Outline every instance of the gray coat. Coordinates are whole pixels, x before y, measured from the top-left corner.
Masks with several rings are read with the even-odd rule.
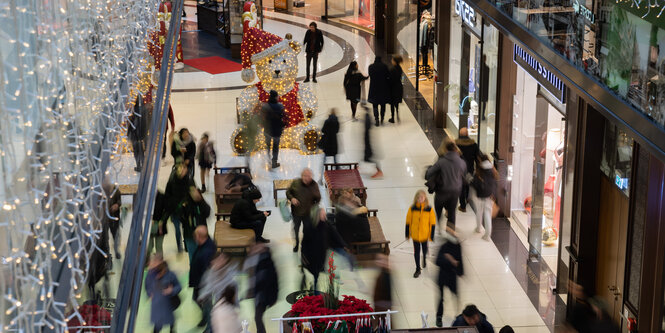
[[[435,190],[436,194],[445,196],[452,195],[459,195],[461,191],[465,174],[467,169],[466,164],[457,152],[453,151],[447,153],[439,158],[437,162],[432,167],[427,170],[426,177],[427,179],[433,174],[439,174],[441,178],[440,186]]]

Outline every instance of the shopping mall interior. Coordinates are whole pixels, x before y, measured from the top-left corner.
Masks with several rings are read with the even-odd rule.
[[[44,4],[11,2],[0,14],[2,89],[0,100],[0,202],[0,257],[0,331],[15,332],[391,332],[665,332],[665,64],[665,24],[654,15],[617,2],[574,1],[555,7],[545,4],[524,6],[487,0],[211,0],[133,1],[74,0]],[[278,158],[264,143],[273,127],[269,114],[279,106],[283,108]],[[367,239],[348,241],[342,227],[349,202],[354,201],[353,235],[366,225]],[[359,97],[350,97],[349,67],[357,62]],[[258,211],[241,227],[239,220],[253,204]],[[385,122],[374,109],[383,98],[386,105]],[[313,207],[298,216],[303,197]],[[302,234],[293,235],[297,220],[302,220]],[[311,71],[308,63],[311,54],[318,54]]]

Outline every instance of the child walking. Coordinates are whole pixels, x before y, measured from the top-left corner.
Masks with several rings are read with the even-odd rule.
[[[414,278],[418,278],[421,273],[420,256],[421,248],[423,255],[423,262],[422,267],[425,268],[427,263],[426,258],[428,250],[428,241],[433,240],[436,223],[436,214],[428,202],[427,196],[424,190],[418,190],[415,195],[413,204],[407,212],[405,234],[406,239],[412,238],[414,247],[414,255],[416,266],[416,270],[414,274]]]

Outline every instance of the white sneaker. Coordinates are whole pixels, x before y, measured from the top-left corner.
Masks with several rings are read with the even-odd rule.
[[[476,233],[481,233],[481,231],[480,227],[476,227],[475,230]]]

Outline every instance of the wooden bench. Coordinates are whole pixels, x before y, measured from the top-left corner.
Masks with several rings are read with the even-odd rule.
[[[227,185],[229,184],[236,174],[244,174],[251,178],[251,175],[248,167],[226,167],[222,168],[214,168],[214,182],[215,200],[217,207],[217,213],[230,212],[229,203],[231,207],[234,201],[242,197],[242,191],[235,187],[227,189]]]
[[[295,179],[281,179],[279,180],[273,180],[273,194],[275,203],[275,207],[278,207],[278,203],[277,199],[278,191],[282,190],[286,191],[289,188],[293,181],[297,180]]]
[[[358,169],[358,163],[335,163],[329,164],[327,163],[323,165],[325,169],[324,176],[328,190],[331,202],[334,204],[340,195],[342,190],[346,188],[351,188],[356,196],[360,198],[363,205],[366,205],[366,199],[367,197],[366,190]]]
[[[255,234],[252,229],[238,229],[232,228],[229,221],[230,217],[230,213],[216,214],[217,220],[215,225],[214,238],[217,248],[219,248],[221,252],[231,255],[245,256],[248,252],[250,247],[254,242]]]
[[[372,209],[368,211],[368,218],[371,236],[370,241],[364,242],[353,242],[349,244],[352,253],[358,257],[362,256],[371,258],[374,254],[381,253],[388,255],[390,254],[390,249],[389,247],[390,241],[386,239],[379,220],[377,216],[378,210]],[[357,259],[361,260],[363,259],[359,258]]]

